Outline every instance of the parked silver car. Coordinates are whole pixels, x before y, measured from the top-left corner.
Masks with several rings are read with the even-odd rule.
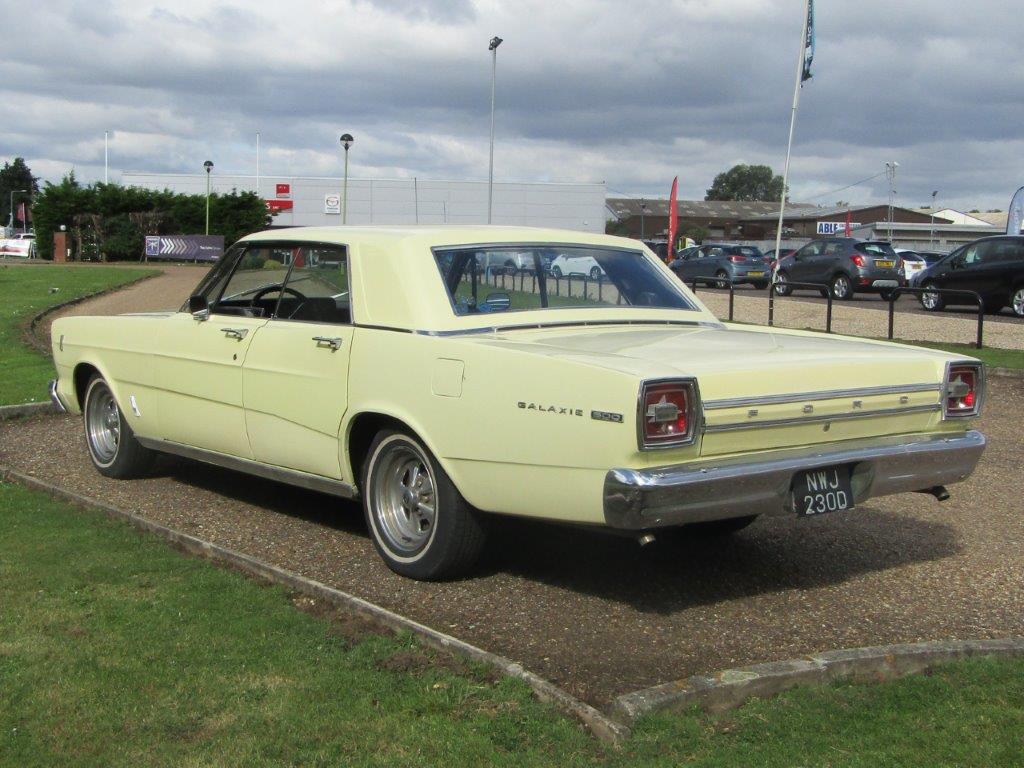
[[[695,281],[720,287],[732,284],[750,283],[756,288],[766,288],[770,279],[768,263],[763,254],[757,247],[722,243],[709,243],[680,253],[680,257],[670,266],[679,278],[685,282]]]

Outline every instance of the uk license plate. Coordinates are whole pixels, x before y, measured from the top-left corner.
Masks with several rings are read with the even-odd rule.
[[[891,260],[878,260],[875,262],[877,267],[882,268],[891,268],[895,266],[895,262]]]
[[[765,274],[764,273],[763,271],[751,271],[753,272],[748,272],[748,276],[751,277],[761,277]]]
[[[793,493],[795,510],[799,516],[814,516],[826,513],[851,509],[854,505],[849,466],[823,467],[822,468],[796,473],[793,480]]]

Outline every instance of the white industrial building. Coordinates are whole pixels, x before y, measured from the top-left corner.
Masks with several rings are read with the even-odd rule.
[[[478,224],[487,222],[487,183],[483,181],[445,181],[418,179],[350,179],[348,183],[346,220],[348,224]],[[605,183],[524,183],[494,182],[492,223],[501,224],[559,228],[590,232],[605,232]],[[342,178],[281,176],[262,176],[244,175],[213,175],[209,178],[213,192],[258,191],[275,213],[273,227],[338,225],[342,223],[343,183]],[[122,185],[203,195],[206,191],[206,174],[173,174],[125,172],[122,177]]]

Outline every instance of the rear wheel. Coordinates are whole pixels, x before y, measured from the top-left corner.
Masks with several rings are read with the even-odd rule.
[[[1019,286],[1014,291],[1011,297],[1011,308],[1016,316],[1024,318],[1024,286]]]
[[[853,289],[852,282],[849,276],[844,273],[840,273],[834,277],[831,283],[831,289],[833,297],[838,300],[847,300],[851,298],[853,294]]]
[[[599,280],[602,275],[602,271],[599,266],[595,266],[591,268],[589,275],[592,280]]]
[[[720,288],[727,288],[730,281],[730,278],[727,272],[723,270],[718,270],[715,275],[716,281],[716,286]]]
[[[755,289],[762,290],[766,289],[768,285],[768,281],[756,281],[752,284]]]
[[[100,375],[94,375],[87,385],[83,408],[83,414],[88,448],[94,466],[102,475],[120,479],[127,479],[142,476],[150,469],[155,454],[140,444],[117,403],[107,382]]]
[[[928,311],[941,311],[945,306],[945,302],[940,293],[934,292],[925,292],[920,295],[920,302],[923,308]],[[926,290],[939,288],[934,282],[929,282],[922,286]]]
[[[778,272],[775,277],[776,288],[775,289],[775,293],[780,296],[788,296],[792,293],[792,289],[788,284],[788,276],[786,272]]]
[[[379,432],[371,445],[363,473],[362,492],[365,518],[376,549],[389,568],[400,575],[421,580],[440,580],[454,577],[471,567],[479,557],[484,543],[484,531],[478,514],[463,498],[429,450],[417,439],[406,432],[388,429]]]

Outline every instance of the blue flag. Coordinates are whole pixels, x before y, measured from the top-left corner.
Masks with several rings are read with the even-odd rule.
[[[813,0],[809,0],[808,5],[808,14],[803,69],[801,79],[802,83],[812,78],[811,67],[814,57],[815,43],[814,20],[814,9]]]

